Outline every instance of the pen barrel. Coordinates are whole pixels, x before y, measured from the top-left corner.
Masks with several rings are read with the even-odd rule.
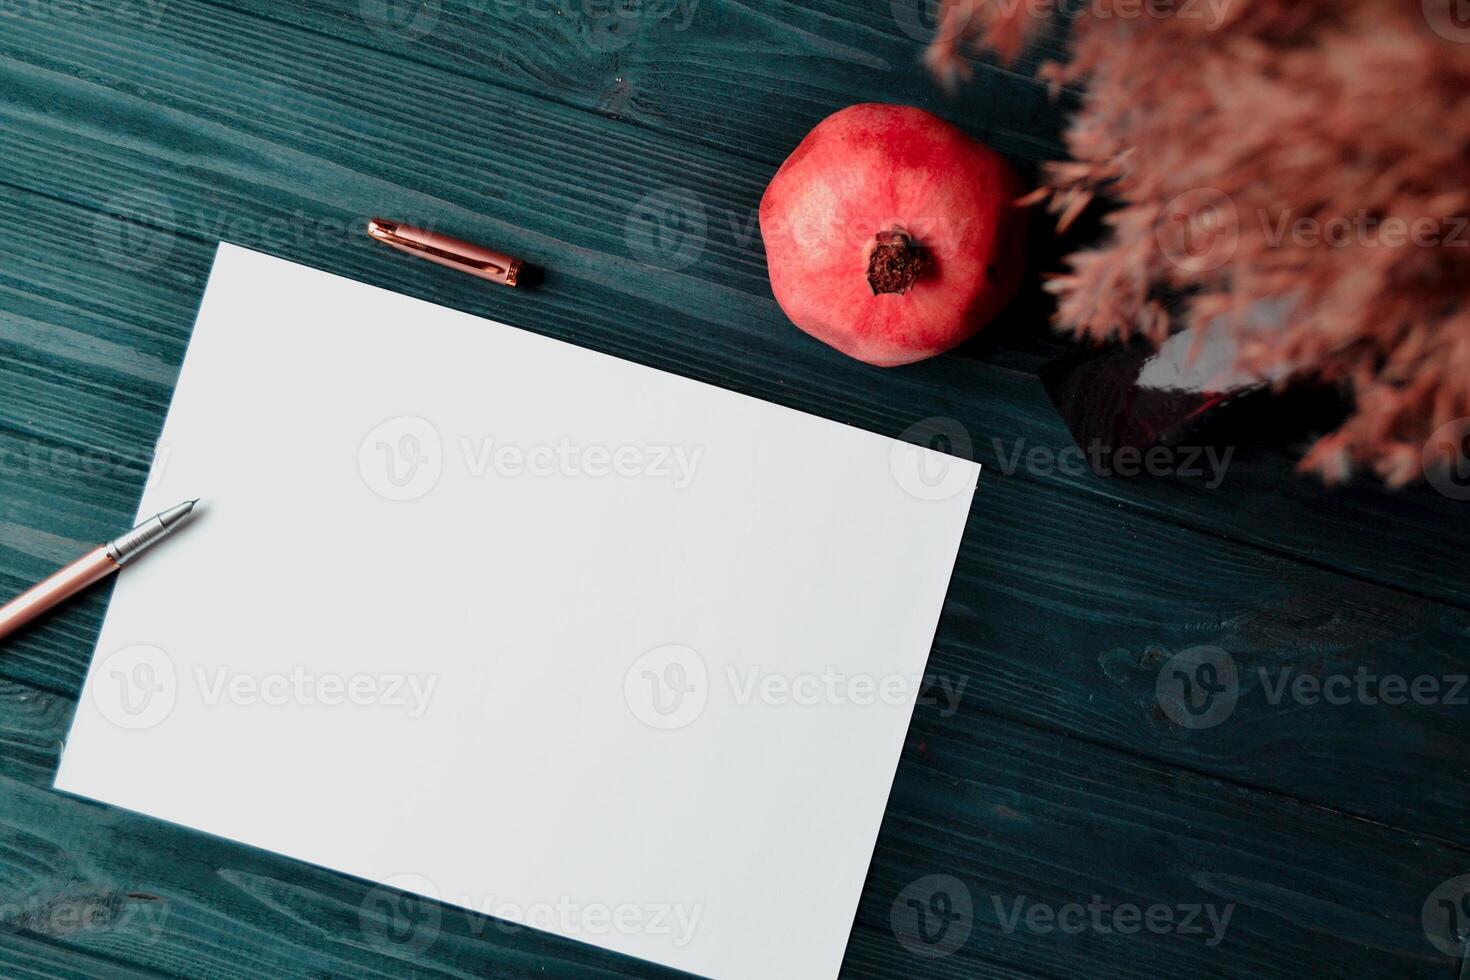
[[[109,555],[105,544],[93,550],[22,593],[0,608],[0,640],[11,634],[67,598],[117,571],[120,566]]]
[[[445,235],[375,217],[368,225],[369,234],[378,241],[407,254],[505,286],[516,287],[523,264],[520,259],[478,245]]]

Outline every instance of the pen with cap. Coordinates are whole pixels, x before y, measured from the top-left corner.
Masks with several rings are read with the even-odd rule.
[[[94,549],[19,595],[0,608],[0,640],[4,638],[76,593],[116,572],[124,565],[177,529],[197,504],[197,499],[176,505],[150,518],[124,534]]]
[[[368,233],[376,240],[405,253],[502,285],[516,287],[524,265],[521,260],[453,237],[382,218],[372,218],[368,224]]]

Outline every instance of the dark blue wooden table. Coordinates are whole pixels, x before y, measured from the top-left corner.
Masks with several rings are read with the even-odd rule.
[[[885,372],[846,360],[791,328],[770,297],[754,210],[766,180],[811,124],[855,100],[899,101],[932,107],[1025,165],[1056,157],[1068,93],[1054,103],[1029,72],[982,66],[968,91],[946,99],[917,67],[931,15],[921,0],[426,0],[0,0],[0,592],[8,595],[126,525],[134,512],[217,240],[225,239],[892,436],[919,437],[941,424],[987,466],[932,654],[933,690],[917,709],[843,969],[851,977],[1459,977],[1464,964],[1446,938],[1470,905],[1449,882],[1470,871],[1466,656],[1470,633],[1470,530],[1463,501],[1423,488],[1393,495],[1364,485],[1331,492],[1292,471],[1301,447],[1286,436],[1233,445],[1228,469],[1110,480],[1049,462],[1072,443],[1035,374],[1064,347],[1047,333],[1044,304],[1025,297],[979,341],[933,362]],[[107,597],[94,592],[6,646],[0,667],[0,974],[17,977],[595,977],[668,975],[665,971],[452,908],[432,909],[365,883],[52,792],[49,787]],[[537,291],[505,291],[387,252],[361,233],[375,212],[417,221],[519,253],[547,270]],[[1209,711],[1180,710],[1185,679],[1209,686]],[[1033,250],[1043,269],[1059,252],[1043,227]]]

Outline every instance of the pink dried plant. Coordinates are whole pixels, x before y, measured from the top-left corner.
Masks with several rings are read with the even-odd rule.
[[[1083,0],[1066,35],[1071,59],[1039,69],[1055,85],[1080,85],[1082,103],[1066,134],[1071,160],[1048,165],[1038,194],[1064,227],[1099,196],[1110,203],[1105,241],[1067,257],[1066,270],[1047,284],[1059,297],[1056,321],[1062,329],[1096,340],[1142,336],[1158,344],[1183,323],[1230,334],[1244,370],[1286,382],[1307,378],[1345,385],[1355,398],[1352,415],[1308,452],[1301,465],[1333,481],[1368,466],[1393,486],[1420,478],[1430,434],[1470,416],[1470,23],[1455,20],[1455,0]],[[1052,23],[1036,0],[945,0],[940,29],[929,53],[930,68],[947,81],[967,76],[966,50],[985,47],[1011,62]],[[1286,312],[1263,328],[1260,309]]]

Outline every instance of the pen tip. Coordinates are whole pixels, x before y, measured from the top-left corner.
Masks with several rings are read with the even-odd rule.
[[[193,500],[185,501],[158,514],[158,518],[165,527],[169,527],[186,517],[191,513],[195,506],[199,501],[199,497]]]

